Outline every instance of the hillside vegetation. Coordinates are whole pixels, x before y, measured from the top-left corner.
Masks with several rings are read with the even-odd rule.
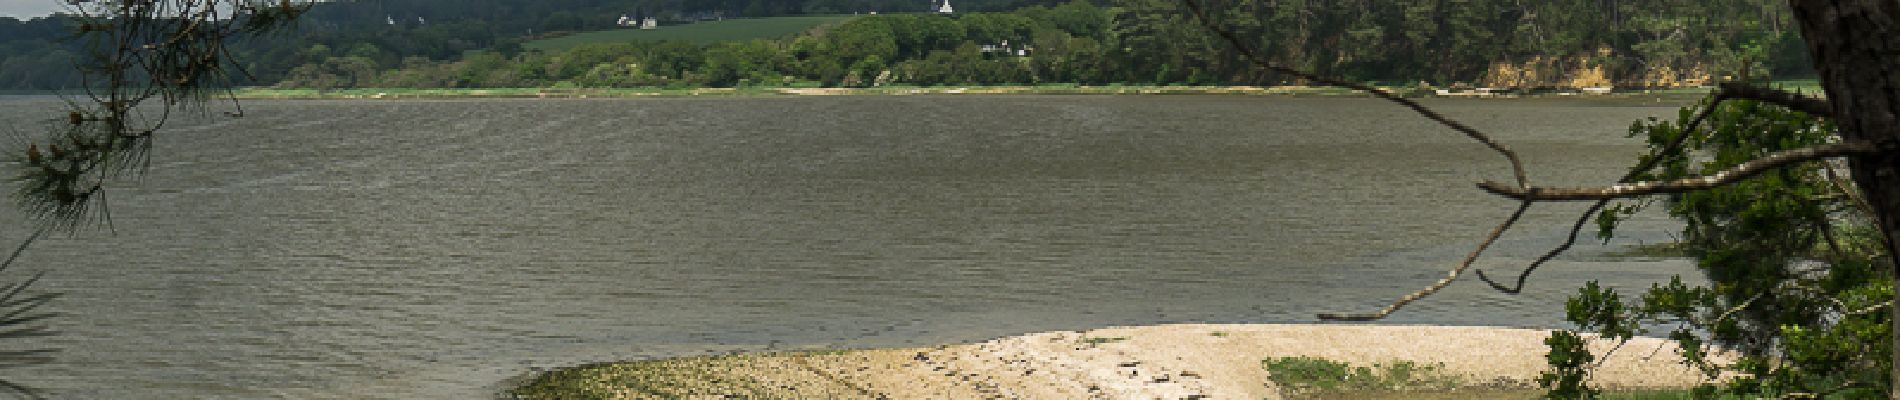
[[[992,85],[1003,84],[1284,85],[1302,82],[1255,68],[1213,35],[1176,0],[1035,0],[957,1],[957,15],[917,14],[926,2],[848,1],[670,3],[656,0],[466,0],[385,0],[318,3],[294,34],[232,46],[255,84],[302,88],[695,87],[780,86]],[[1418,84],[1530,88],[1698,86],[1726,79],[1786,79],[1813,76],[1786,4],[1775,0],[1556,0],[1529,2],[1510,0],[1354,0],[1330,1],[1221,0],[1210,5],[1216,23],[1229,28],[1274,62],[1323,75],[1408,87]],[[58,88],[78,85],[71,63],[87,49],[58,39],[69,33],[63,22],[50,18],[22,22],[0,17],[0,88]],[[663,28],[644,32],[612,25],[621,16],[658,19]],[[859,9],[881,10],[879,15],[846,16]],[[792,13],[828,12],[830,16],[797,16]]]
[[[743,41],[757,39],[775,39],[802,33],[825,24],[849,20],[854,15],[822,15],[818,16],[791,16],[708,21],[682,25],[664,26],[652,30],[626,28],[587,32],[527,42],[522,45],[528,49],[548,51],[566,50],[583,44],[640,41],[680,41],[702,44],[729,41]]]
[[[238,84],[268,84],[280,81],[293,68],[308,64],[320,64],[331,58],[359,57],[373,61],[376,69],[393,69],[412,63],[411,58],[438,62],[459,60],[468,52],[488,50],[512,57],[520,53],[525,42],[552,34],[613,30],[618,17],[655,18],[662,24],[685,24],[709,20],[838,14],[923,12],[930,10],[930,2],[917,0],[383,0],[289,0],[298,3],[310,2],[312,6],[293,26],[271,35],[228,45],[248,75],[238,77]],[[73,65],[91,50],[72,38],[77,23],[67,16],[57,15],[26,19],[0,17],[0,89],[53,89],[78,87],[82,82]],[[967,12],[1008,11],[1036,5],[1057,5],[1069,0],[955,0],[956,9]],[[60,0],[19,0],[29,2],[64,3]]]
[[[387,87],[470,88],[527,87],[655,87],[674,88],[775,86],[874,87],[878,86],[1103,84],[1268,86],[1303,83],[1251,66],[1174,0],[1110,0],[1107,7],[1083,1],[1004,12],[867,14],[825,28],[783,38],[719,41],[709,35],[765,36],[734,21],[713,21],[646,32],[613,31],[565,37],[567,47],[536,43],[543,50],[475,52],[458,60],[407,59],[396,62],[348,54],[331,56],[294,68],[279,86],[307,88]],[[1354,0],[1324,3],[1253,0],[1231,0],[1218,4],[1215,22],[1232,30],[1274,62],[1325,75],[1410,87],[1422,81],[1438,87],[1464,85],[1529,89],[1588,87],[1659,88],[1698,86],[1726,79],[1788,79],[1808,74],[1804,48],[1784,4],[1769,0],[1706,2],[1683,0],[1563,0],[1536,2],[1473,0],[1455,6],[1432,0]],[[638,35],[671,35],[682,40],[626,40]]]

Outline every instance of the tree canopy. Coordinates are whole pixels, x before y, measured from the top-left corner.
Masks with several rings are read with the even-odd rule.
[[[746,83],[801,81],[841,87],[851,72],[858,72],[857,84],[876,84],[875,77],[888,70],[887,83],[926,85],[1030,83],[1265,84],[1299,83],[1295,79],[1254,69],[1234,57],[1171,0],[1039,1],[958,1],[956,15],[918,14],[925,2],[872,0],[746,1],[682,2],[650,0],[468,1],[402,0],[329,2],[316,5],[290,31],[231,45],[255,80],[239,79],[238,84],[285,84],[310,87],[359,86],[484,87],[519,86],[729,86],[739,84],[729,62],[716,63],[720,71],[703,70],[715,53],[731,62],[732,48],[750,47]],[[1711,2],[1680,0],[1559,0],[1528,2],[1499,0],[1297,1],[1230,0],[1216,6],[1219,19],[1281,63],[1358,81],[1471,83],[1531,87],[1573,83],[1562,80],[1578,71],[1598,71],[1605,79],[1577,83],[1614,83],[1620,86],[1666,86],[1728,77],[1802,77],[1812,73],[1785,6],[1770,0]],[[809,33],[752,44],[720,43],[683,46],[639,42],[617,43],[617,56],[576,69],[567,65],[584,50],[538,52],[524,49],[522,43],[563,32],[612,29],[619,16],[653,16],[673,24],[708,19],[881,11]],[[71,64],[83,50],[63,38],[69,15],[23,21],[0,20],[0,88],[45,89],[77,87]],[[609,72],[629,64],[644,66],[619,78]],[[484,69],[498,60],[510,65],[506,74]],[[614,60],[598,74],[582,75]]]

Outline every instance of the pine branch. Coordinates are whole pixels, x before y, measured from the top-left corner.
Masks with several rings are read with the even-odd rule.
[[[1795,111],[1799,111],[1810,115],[1827,118],[1831,118],[1833,113],[1831,104],[1826,100],[1773,88],[1751,85],[1740,82],[1725,82],[1718,85],[1719,89],[1725,96],[1738,99],[1754,100],[1782,106]]]

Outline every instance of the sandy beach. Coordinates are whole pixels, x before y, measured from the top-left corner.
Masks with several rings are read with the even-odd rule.
[[[719,398],[733,394],[764,398],[1013,399],[1281,399],[1283,393],[1271,383],[1261,361],[1269,358],[1309,356],[1363,366],[1400,361],[1443,365],[1443,371],[1460,377],[1468,386],[1490,388],[1535,388],[1534,378],[1545,369],[1545,330],[1482,327],[1342,325],[1161,325],[1036,333],[971,344],[921,348],[761,354],[624,363],[576,369],[562,378],[571,387],[580,387],[598,397],[635,399],[660,397]],[[1653,389],[1686,388],[1703,381],[1695,371],[1681,364],[1668,340],[1639,337],[1624,346],[1597,370],[1593,382],[1609,389]],[[1592,344],[1593,352],[1600,355],[1614,347],[1614,342],[1603,340]]]

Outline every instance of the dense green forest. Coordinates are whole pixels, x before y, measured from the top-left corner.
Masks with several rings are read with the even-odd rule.
[[[766,17],[786,15],[925,11],[931,4],[923,0],[375,0],[346,0],[315,3],[292,27],[262,39],[233,44],[236,58],[245,62],[244,69],[253,76],[239,84],[266,84],[276,82],[295,66],[323,62],[329,58],[356,56],[374,60],[379,68],[401,67],[405,59],[417,57],[437,61],[456,60],[472,50],[492,50],[513,56],[525,40],[560,32],[612,29],[621,16],[658,19],[664,24],[683,24],[706,19]],[[87,49],[72,40],[74,19],[57,14],[47,17],[24,20],[0,16],[0,89],[48,89],[76,87],[81,84],[75,64]],[[958,0],[954,4],[961,11],[1005,11],[1036,4],[1055,5],[1058,0]],[[25,0],[55,2],[64,0]]]
[[[839,0],[774,1],[590,0],[384,0],[318,3],[294,32],[240,45],[236,52],[254,78],[241,84],[305,87],[676,87],[766,85],[837,86],[975,84],[1275,84],[1298,83],[1249,67],[1173,0],[1036,1],[1032,0],[956,0],[957,15],[924,13],[929,1]],[[1280,63],[1357,80],[1498,86],[1674,86],[1727,77],[1784,78],[1808,75],[1805,53],[1782,2],[1764,0],[1710,2],[1691,0],[1229,0],[1212,2],[1217,18]],[[618,17],[655,18],[670,26],[713,19],[852,12],[865,14],[790,37],[711,43],[636,41],[591,44],[562,50],[529,50],[522,44],[563,33],[615,29]],[[0,18],[0,88],[57,88],[78,85],[71,63],[81,49],[63,41],[66,22],[56,17],[22,21]]]

